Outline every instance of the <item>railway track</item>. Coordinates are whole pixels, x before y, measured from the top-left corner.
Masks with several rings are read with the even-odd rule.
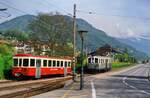
[[[67,77],[56,78],[50,79],[37,80],[29,81],[24,81],[9,83],[4,84],[0,85],[0,98],[24,98],[38,94],[46,92],[54,89],[59,88],[64,86],[66,81],[71,79],[73,77],[69,76]]]
[[[15,81],[9,80],[1,80],[0,83],[1,84],[13,82]]]

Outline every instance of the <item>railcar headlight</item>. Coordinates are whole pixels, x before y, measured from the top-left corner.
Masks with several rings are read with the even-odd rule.
[[[18,77],[22,74],[19,73],[15,73],[15,76]]]

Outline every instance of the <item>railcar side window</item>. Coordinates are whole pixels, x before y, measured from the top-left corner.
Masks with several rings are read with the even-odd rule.
[[[23,66],[27,67],[29,64],[29,59],[24,59],[23,62]]]
[[[61,61],[61,67],[63,67],[63,61]]]
[[[18,59],[14,59],[14,66],[18,66]]]
[[[19,66],[23,65],[22,64],[22,59],[19,59]]]
[[[88,58],[88,63],[91,63],[91,58]]]
[[[67,62],[65,60],[65,67],[67,67]]]
[[[48,66],[51,67],[52,64],[50,63],[52,63],[50,59],[48,62]]]
[[[68,62],[68,67],[72,66],[71,65],[71,62]]]
[[[57,66],[56,65],[56,61],[53,61],[53,67]]]
[[[35,65],[35,59],[30,59],[30,66],[34,67]]]
[[[59,67],[60,63],[60,61],[57,61],[57,67]]]
[[[101,63],[101,59],[99,59],[99,63]]]
[[[43,67],[47,67],[47,60],[43,60]]]
[[[98,58],[95,58],[95,63],[98,63]]]

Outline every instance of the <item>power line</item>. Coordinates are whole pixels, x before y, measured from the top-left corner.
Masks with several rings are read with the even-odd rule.
[[[2,12],[5,13],[7,16],[0,15],[2,17],[3,17],[7,18],[11,16],[12,15],[6,12]]]
[[[9,5],[5,3],[1,2],[0,3],[1,4],[2,4],[8,7],[20,12],[26,14],[30,15],[30,14],[26,12],[16,8]],[[39,20],[40,22],[47,26],[50,26],[46,23],[45,22],[45,21]],[[36,19],[39,19],[37,18],[39,17],[35,16]],[[47,29],[49,29],[48,27]],[[46,27],[45,26],[45,28],[46,28]]]
[[[52,6],[61,10],[64,12],[68,15],[72,17],[73,17],[73,15],[67,11],[58,7],[57,5],[52,4],[46,0],[45,0],[47,4],[52,5]]]
[[[103,13],[91,12],[89,11],[77,10],[77,12],[88,14],[95,15],[108,16],[112,16],[124,18],[128,18],[139,19],[146,20],[150,20],[150,18],[141,17],[133,16],[122,15],[112,14],[106,15],[108,14]]]

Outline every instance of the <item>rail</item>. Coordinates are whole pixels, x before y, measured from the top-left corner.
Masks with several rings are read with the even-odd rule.
[[[54,89],[56,89],[64,86],[66,81],[72,79],[72,77],[70,76],[68,77],[64,77],[51,80],[43,81],[40,82],[40,81],[32,83],[19,85],[13,86],[9,86],[5,88],[0,88],[0,98],[24,98],[39,94],[50,91]],[[4,92],[9,89],[9,90],[13,90],[14,88],[14,90],[18,89],[21,88],[22,90],[9,93],[3,93],[2,95],[1,91]],[[37,87],[34,87],[35,86]]]

